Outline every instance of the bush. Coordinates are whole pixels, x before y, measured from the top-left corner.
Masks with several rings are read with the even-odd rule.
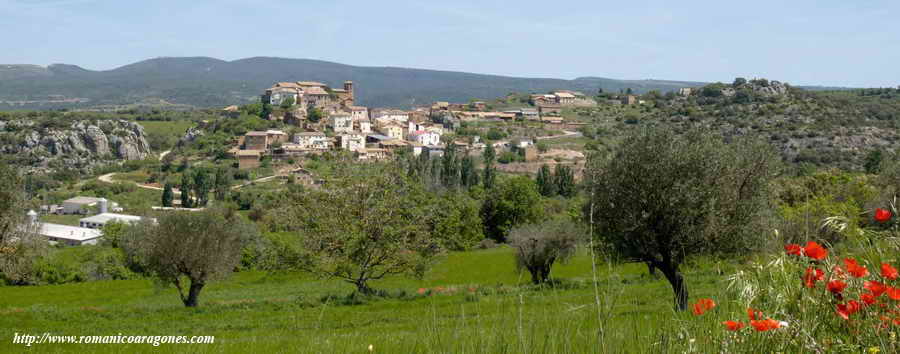
[[[516,250],[515,254],[517,269],[525,269],[530,272],[533,284],[541,284],[547,282],[550,278],[550,273],[552,265],[557,262],[564,262],[574,255],[578,241],[579,233],[572,223],[557,221],[550,221],[540,224],[525,225],[512,229],[509,238],[510,245]]]

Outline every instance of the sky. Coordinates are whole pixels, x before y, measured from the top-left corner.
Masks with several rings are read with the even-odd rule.
[[[900,83],[900,2],[895,0],[687,1],[496,1],[288,0],[130,0],[0,0],[0,64],[74,64],[90,70],[106,70],[156,57],[203,56],[229,60],[260,56],[316,59],[362,66],[388,66],[458,71],[524,77],[572,78],[589,76],[623,79],[653,79],[730,82],[736,77],[763,77],[793,84],[856,87],[897,87]]]

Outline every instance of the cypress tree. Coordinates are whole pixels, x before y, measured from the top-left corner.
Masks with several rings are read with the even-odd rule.
[[[556,182],[553,175],[551,173],[549,166],[544,163],[539,170],[537,174],[536,181],[540,194],[545,197],[551,197],[556,195],[557,189]],[[559,169],[559,165],[557,165],[557,170]]]
[[[172,207],[174,196],[173,187],[170,182],[165,183],[161,202],[163,207]]]

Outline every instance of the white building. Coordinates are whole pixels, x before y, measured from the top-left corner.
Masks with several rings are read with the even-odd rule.
[[[111,222],[128,223],[135,223],[141,221],[143,218],[139,216],[111,213],[103,213],[89,217],[80,219],[79,223],[82,228],[97,229],[103,228],[106,224]]]
[[[59,211],[64,214],[84,214],[88,213],[90,207],[99,207],[100,200],[107,201],[103,198],[85,197],[78,196],[64,201],[63,202]],[[121,211],[117,203],[113,202],[110,202],[111,209],[114,211]]]
[[[347,150],[357,152],[362,150],[366,148],[366,139],[364,135],[356,132],[349,133],[340,135],[340,140],[341,148]]]
[[[327,136],[321,132],[302,132],[294,135],[294,143],[300,146],[305,149],[325,150],[329,150],[329,144]]]
[[[434,132],[420,130],[409,134],[408,139],[422,145],[428,146],[440,144],[440,139],[441,135]]]
[[[353,131],[353,120],[351,115],[338,113],[333,115],[329,118],[329,126],[337,133],[345,133]]]
[[[367,119],[362,119],[357,121],[358,129],[361,133],[366,134],[372,133],[372,125],[370,120],[366,118]]]
[[[349,108],[351,116],[354,122],[362,120],[368,120],[368,110],[366,107],[358,106],[351,106]]]
[[[399,123],[405,123],[409,120],[409,116],[408,112],[403,111],[399,110],[387,109],[380,109],[371,111],[370,118],[374,120],[388,120],[393,121]]]
[[[37,230],[38,234],[46,238],[52,244],[62,244],[74,246],[89,244],[97,244],[102,236],[101,230],[66,225],[47,223],[41,223],[37,221],[37,213],[30,210],[27,214],[31,222],[38,225]]]

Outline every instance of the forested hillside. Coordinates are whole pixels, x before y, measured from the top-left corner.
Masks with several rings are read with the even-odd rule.
[[[632,87],[637,93],[652,90],[668,91],[702,84],[693,82],[646,80],[618,80],[594,77],[571,80],[536,78],[521,78],[443,71],[385,67],[362,67],[315,60],[259,57],[230,61],[199,57],[195,58],[160,58],[148,60],[105,71],[91,71],[73,65],[57,64],[45,68],[33,65],[0,65],[0,110],[78,108],[146,102],[157,105],[182,104],[200,107],[213,107],[254,102],[266,87],[280,81],[319,81],[338,87],[345,79],[356,82],[358,104],[367,106],[398,107],[429,103],[436,100],[465,102],[474,98],[489,99],[503,96],[511,92],[541,92],[560,89],[580,90],[591,95],[601,88],[609,92]]]

